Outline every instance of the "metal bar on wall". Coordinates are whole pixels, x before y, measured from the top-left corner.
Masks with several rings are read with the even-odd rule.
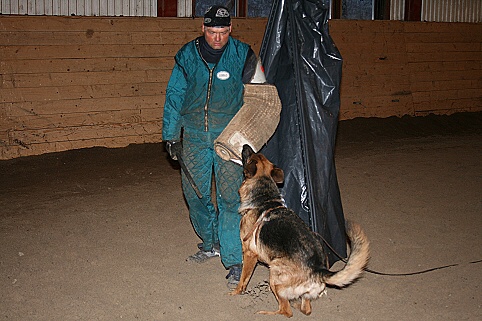
[[[482,0],[424,0],[422,6],[422,14],[421,21],[442,22],[482,22]]]
[[[177,17],[192,17],[193,13],[192,9],[193,5],[193,4],[192,0],[178,0],[177,9]]]
[[[69,16],[71,15],[86,16],[157,16],[157,0],[0,0],[0,14],[7,15],[11,14],[28,15],[50,15]],[[193,0],[184,0],[190,2]]]
[[[478,23],[482,22],[482,0],[423,0],[421,10],[421,21],[440,22],[473,22]],[[410,0],[391,0],[390,7],[390,20],[404,20],[405,4]]]

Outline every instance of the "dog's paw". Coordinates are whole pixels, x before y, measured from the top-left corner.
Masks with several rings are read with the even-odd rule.
[[[270,315],[279,315],[277,314],[283,315],[289,318],[291,318],[293,315],[294,314],[290,311],[279,311],[281,310],[273,311],[267,311],[261,310],[263,311],[258,311],[257,314]]]
[[[243,291],[236,289],[232,291],[228,293],[228,294],[232,296],[237,295],[243,294]]]

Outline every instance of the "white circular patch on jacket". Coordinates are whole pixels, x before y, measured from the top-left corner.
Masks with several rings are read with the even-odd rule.
[[[217,78],[221,80],[225,80],[229,79],[230,75],[229,72],[225,71],[219,71],[216,75]]]

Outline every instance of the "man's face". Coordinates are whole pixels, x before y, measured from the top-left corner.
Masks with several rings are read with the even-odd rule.
[[[228,41],[231,30],[231,26],[227,27],[207,27],[203,25],[202,28],[203,33],[207,43],[214,49],[220,49],[226,45]]]

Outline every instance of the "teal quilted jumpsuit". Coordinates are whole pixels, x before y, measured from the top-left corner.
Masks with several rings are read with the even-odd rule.
[[[222,160],[214,151],[214,141],[233,117],[243,105],[243,69],[250,46],[240,41],[230,37],[218,64],[208,64],[200,55],[198,39],[192,41],[183,46],[175,56],[175,64],[167,87],[163,121],[163,141],[178,141],[182,139],[183,148],[181,156],[203,197],[199,199],[182,172],[182,182],[183,192],[188,204],[190,217],[193,227],[203,243],[203,249],[209,251],[215,243],[219,243],[222,263],[227,268],[242,263],[242,252],[239,231],[240,215],[238,214],[239,200],[238,190],[242,180],[242,167],[234,163]],[[212,177],[214,173],[216,200],[212,200]]]

